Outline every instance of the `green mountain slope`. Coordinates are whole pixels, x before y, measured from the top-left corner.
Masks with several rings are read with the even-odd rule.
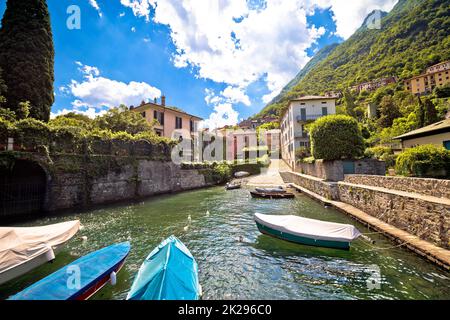
[[[369,29],[363,26],[354,35],[331,51],[327,57],[313,66],[301,79],[286,92],[280,95],[279,99],[265,107],[257,116],[278,115],[286,108],[289,100],[302,94],[322,94],[328,91],[343,90],[355,84],[387,76],[396,76],[401,80],[422,73],[426,67],[439,62],[450,59],[450,0],[400,0],[390,13],[384,16],[381,21],[381,29]],[[398,86],[402,86],[401,81]]]

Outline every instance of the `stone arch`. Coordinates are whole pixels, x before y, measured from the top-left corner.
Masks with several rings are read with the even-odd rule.
[[[37,162],[29,160],[19,159],[14,159],[14,161],[10,161],[8,165],[4,165],[0,166],[0,220],[7,219],[12,219],[23,216],[38,215],[42,214],[45,210],[47,198],[48,186],[48,175],[45,169]]]

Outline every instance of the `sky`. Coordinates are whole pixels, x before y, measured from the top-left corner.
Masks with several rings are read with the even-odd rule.
[[[73,111],[94,117],[119,104],[135,105],[166,95],[166,105],[179,107],[187,112],[204,118],[203,126],[212,128],[235,124],[260,111],[293,78],[318,50],[329,44],[346,40],[359,28],[368,14],[377,8],[389,12],[398,0],[47,0],[50,12],[55,49],[55,102],[52,108],[52,117]],[[0,17],[4,12],[7,0],[0,0]],[[79,20],[74,13],[72,5],[79,7]]]

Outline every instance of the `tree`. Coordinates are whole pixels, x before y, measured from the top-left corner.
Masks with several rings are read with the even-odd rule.
[[[5,83],[3,79],[2,78],[2,70],[0,67],[0,108],[2,108],[6,102],[6,99],[4,95],[6,94],[7,88]]]
[[[353,96],[349,90],[345,90],[343,94],[343,101],[345,108],[346,114],[353,117],[355,116],[355,112],[354,110],[356,106],[355,104],[355,100]]]
[[[141,132],[148,131],[152,130],[152,126],[144,119],[140,113],[134,112],[129,110],[125,105],[118,106],[120,107],[109,109],[105,114],[94,119],[94,124],[101,129],[108,130],[108,129],[114,132],[118,132],[122,131],[133,135],[137,134]]]
[[[378,120],[378,125],[382,128],[386,128],[392,126],[393,123],[395,119],[400,117],[402,116],[400,111],[398,107],[395,103],[392,97],[393,96],[388,95],[383,97],[380,104],[379,111],[380,116]]]
[[[54,50],[50,18],[46,0],[8,0],[5,12],[2,21],[2,27],[0,31],[0,66],[3,70],[3,77],[7,87],[6,98],[9,108],[14,111],[18,110],[20,102],[30,101],[30,116],[39,120],[48,121],[50,116],[50,109],[54,101],[54,92],[53,88],[54,78]]]
[[[425,98],[425,100],[423,104],[424,108],[424,126],[427,126],[431,124],[435,123],[439,121],[438,112],[435,105],[434,104],[429,98]]]
[[[364,152],[364,143],[361,131],[356,120],[350,116],[340,115],[331,115],[329,116],[321,117],[311,125],[309,130],[311,137],[311,147],[312,155],[317,159],[329,160],[352,159],[362,156]]]

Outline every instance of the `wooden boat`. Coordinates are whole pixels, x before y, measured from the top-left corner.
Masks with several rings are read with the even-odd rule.
[[[263,192],[251,191],[251,196],[254,198],[274,199],[290,199],[295,198],[295,194],[286,192],[282,193],[281,192],[275,193],[272,192],[268,193]]]
[[[171,236],[156,247],[145,260],[135,278],[132,286],[127,296],[127,300],[198,300],[201,296],[201,288],[198,278],[198,266],[193,256],[184,244],[174,236]]]
[[[86,255],[78,259],[11,297],[10,300],[85,300],[89,298],[106,285],[110,281],[115,283],[116,275],[121,269],[130,250],[130,242],[126,242],[112,245]]]
[[[241,188],[241,184],[239,183],[227,183],[227,185],[225,187],[226,190],[234,190],[239,189]]]
[[[265,215],[256,213],[254,218],[260,232],[280,239],[305,245],[344,249],[348,250],[352,241],[358,238],[361,234],[355,227],[351,225],[329,222],[289,215],[282,216],[272,215]]]
[[[80,221],[76,220],[51,225],[35,227],[0,227],[0,285],[22,275],[47,262],[54,260],[55,256],[72,237],[78,232],[80,225]]]

